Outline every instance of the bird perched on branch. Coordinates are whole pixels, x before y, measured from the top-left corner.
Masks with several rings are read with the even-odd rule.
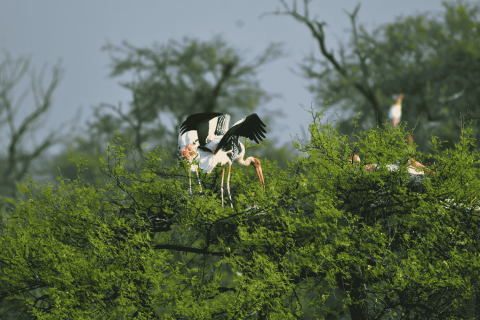
[[[404,95],[400,94],[395,104],[390,109],[389,114],[389,118],[392,119],[392,125],[396,127],[400,121],[401,117],[402,102],[403,96]]]
[[[231,202],[231,197],[229,183],[230,179],[231,167],[234,160],[238,159],[240,164],[247,166],[252,165],[255,167],[257,174],[262,185],[265,189],[265,184],[261,167],[260,159],[249,157],[244,160],[246,148],[240,141],[240,137],[250,138],[249,139],[258,143],[265,137],[265,125],[255,113],[243,118],[228,129],[230,118],[229,114],[215,113],[197,113],[189,116],[182,124],[180,128],[179,143],[179,153],[182,158],[192,163],[194,158],[198,161],[200,168],[207,173],[211,173],[219,162],[223,167],[221,190],[223,207],[223,183],[225,170],[225,166],[228,162],[229,168],[227,182],[227,188],[230,200]],[[192,165],[190,171],[196,171],[199,169]],[[198,139],[194,140],[196,135]]]
[[[409,167],[408,165],[408,173],[411,175],[424,175],[424,171],[428,172],[432,174],[437,174],[413,158],[412,158],[408,160]],[[374,170],[379,168],[380,167],[376,164],[368,164],[363,166],[369,171],[374,171]],[[349,160],[351,163],[358,162],[360,163],[361,161],[360,157],[356,154],[353,154],[353,155]],[[393,164],[391,165],[386,165],[386,168],[391,171],[394,171],[399,169],[398,165]]]

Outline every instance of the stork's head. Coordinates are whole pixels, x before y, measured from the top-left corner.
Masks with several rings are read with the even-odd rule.
[[[194,144],[192,143],[190,144],[189,144],[182,149],[180,154],[181,158],[182,158],[190,162],[195,158],[196,153],[196,149]]]
[[[255,168],[258,176],[261,183],[265,190],[265,184],[263,174],[261,167],[261,164],[259,159],[251,157],[250,157],[246,160],[249,161],[250,165],[253,165]]]
[[[361,162],[361,161],[360,157],[356,154],[352,154],[354,155],[350,158],[350,162],[352,163],[357,162]]]

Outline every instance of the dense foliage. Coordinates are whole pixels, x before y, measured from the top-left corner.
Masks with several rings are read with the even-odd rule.
[[[258,182],[253,168],[233,166],[231,184],[234,208],[221,206],[220,193],[221,168],[217,167],[210,175],[200,174],[205,195],[194,182],[193,196],[188,193],[188,175],[184,164],[159,159],[166,156],[159,148],[153,152],[144,151],[141,161],[119,138],[107,149],[108,161],[104,163],[105,188],[92,187],[80,181],[84,163],[79,162],[79,180],[60,180],[59,187],[30,185],[22,190],[29,200],[12,202],[16,209],[6,215],[0,239],[0,319],[161,319],[281,319],[314,318],[334,319],[347,314],[353,319],[467,319],[472,310],[464,307],[468,301],[478,299],[480,292],[479,222],[480,212],[475,202],[480,194],[479,172],[473,165],[479,162],[478,151],[471,152],[471,130],[465,130],[459,144],[443,155],[434,154],[439,160],[423,178],[412,179],[406,170],[411,157],[428,164],[428,156],[420,154],[406,142],[404,128],[373,129],[356,135],[356,139],[339,134],[331,125],[320,125],[321,113],[314,113],[310,127],[311,141],[296,141],[296,147],[303,152],[284,172],[267,160],[262,161],[266,190]],[[354,153],[362,156],[362,163],[347,161]],[[378,169],[370,171],[363,166],[368,163],[378,163]],[[384,166],[395,162],[401,169],[390,171]],[[138,170],[133,173],[124,168],[132,161]],[[432,137],[432,147],[435,152],[441,144]]]
[[[452,149],[460,134],[460,119],[473,120],[473,136],[477,142],[480,138],[480,96],[478,90],[480,83],[480,6],[476,3],[464,1],[442,2],[445,10],[439,14],[424,12],[408,16],[398,16],[394,22],[383,24],[370,30],[357,22],[362,13],[360,3],[351,12],[347,12],[352,24],[348,43],[340,43],[340,50],[334,52],[325,42],[329,21],[327,15],[319,14],[320,20],[309,14],[308,0],[303,1],[304,9],[294,1],[280,0],[284,10],[274,13],[290,16],[307,27],[318,50],[305,58],[301,66],[302,76],[312,81],[309,89],[316,97],[317,105],[323,105],[323,101],[330,101],[330,107],[342,112],[342,119],[337,123],[340,132],[345,134],[353,131],[352,121],[358,113],[362,116],[358,122],[362,129],[383,125],[388,117],[388,111],[400,94],[404,96],[401,121],[408,121],[408,130],[416,128],[416,142],[424,152],[430,152],[430,135],[437,135],[443,142],[441,149]]]

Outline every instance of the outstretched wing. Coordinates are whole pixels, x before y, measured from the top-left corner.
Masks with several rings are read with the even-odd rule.
[[[254,113],[242,119],[236,123],[228,130],[220,141],[216,148],[216,152],[217,152],[227,145],[230,136],[240,136],[248,138],[253,141],[258,143],[265,137],[264,133],[266,133],[264,127],[267,127],[258,116],[258,115]]]
[[[230,119],[230,117],[228,114],[216,113],[198,113],[189,116],[182,124],[180,128],[180,133],[181,135],[185,132],[192,130],[197,131],[200,146],[205,146],[208,136],[222,136],[227,132]]]

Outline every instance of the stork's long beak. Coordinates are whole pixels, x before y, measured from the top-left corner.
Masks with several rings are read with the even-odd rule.
[[[254,162],[253,160],[252,165],[254,165],[258,176],[261,183],[264,189],[265,189],[265,184],[263,174],[261,167],[260,159],[254,158]]]

